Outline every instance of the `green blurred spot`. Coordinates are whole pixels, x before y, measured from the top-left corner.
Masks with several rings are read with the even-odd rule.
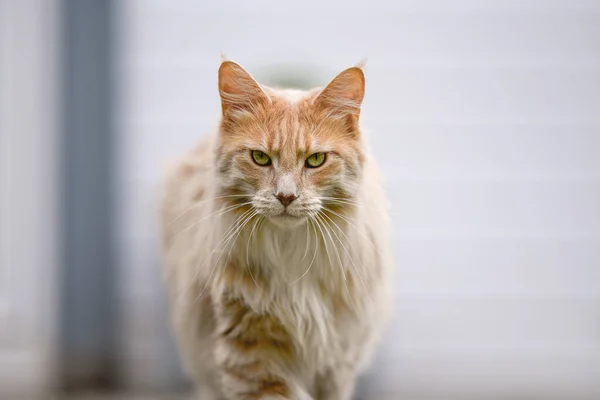
[[[310,89],[324,85],[324,72],[314,67],[301,66],[297,65],[282,65],[259,69],[256,75],[258,81],[268,86],[280,88]]]

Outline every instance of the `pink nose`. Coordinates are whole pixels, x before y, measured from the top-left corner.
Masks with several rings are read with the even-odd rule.
[[[276,196],[277,199],[286,207],[297,198],[297,196],[293,194],[288,194],[278,193]]]

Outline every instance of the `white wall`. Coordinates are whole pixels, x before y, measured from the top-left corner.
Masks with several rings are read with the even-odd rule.
[[[371,377],[365,384],[373,399],[386,393],[400,393],[481,398],[485,393],[522,398],[596,398],[600,397],[600,84],[600,4],[592,1],[408,1],[359,3],[306,1],[284,6],[259,2],[130,1],[122,4],[119,76],[123,85],[120,121],[122,140],[119,176],[123,208],[118,222],[127,290],[122,293],[127,304],[125,328],[132,338],[124,347],[138,383],[161,380],[161,367],[143,360],[163,358],[173,350],[166,345],[157,253],[155,214],[157,184],[164,161],[187,149],[210,130],[219,111],[215,77],[221,50],[259,77],[266,77],[271,66],[311,66],[321,84],[367,55],[367,92],[362,119],[371,131],[375,150],[388,178],[389,193],[394,203],[398,268],[396,319]]]
[[[25,393],[42,393],[56,382],[56,353],[58,318],[58,218],[56,214],[59,188],[58,169],[59,152],[58,111],[58,10],[56,1],[20,0],[16,1],[0,1],[0,398],[16,398]]]

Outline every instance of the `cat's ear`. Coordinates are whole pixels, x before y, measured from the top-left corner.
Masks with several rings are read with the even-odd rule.
[[[251,111],[257,104],[264,102],[268,102],[268,98],[255,79],[239,65],[230,61],[224,61],[221,65],[218,72],[218,84],[222,105],[223,117],[232,117],[237,112]]]
[[[318,96],[315,101],[316,106],[327,109],[332,116],[347,117],[352,121],[356,122],[360,113],[361,105],[364,97],[365,89],[365,78],[362,69],[358,67],[353,67],[345,70],[336,76]]]

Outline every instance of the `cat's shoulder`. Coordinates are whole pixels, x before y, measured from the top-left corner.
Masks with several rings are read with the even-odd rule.
[[[170,162],[166,167],[165,180],[168,190],[171,185],[177,185],[200,175],[206,174],[214,164],[215,152],[215,142],[214,135],[210,134],[190,150]]]

